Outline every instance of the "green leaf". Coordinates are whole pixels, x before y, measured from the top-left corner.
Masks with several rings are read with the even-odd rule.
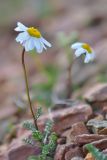
[[[27,144],[32,145],[30,146],[34,146],[34,143],[32,139],[28,138],[24,138],[23,141]]]
[[[32,135],[35,140],[42,141],[43,137],[42,133],[40,131],[36,130],[36,131],[32,133]]]
[[[47,120],[44,131],[49,134],[51,131],[53,124],[54,123],[50,120]]]
[[[52,141],[56,143],[58,138],[56,133],[54,132],[52,132],[49,138],[50,140],[51,141]]]
[[[39,107],[37,110],[36,117],[35,115],[36,121],[42,114],[42,107]]]
[[[48,155],[49,153],[49,145],[44,145],[42,149],[42,154],[44,155]]]
[[[36,130],[35,125],[32,123],[28,121],[26,121],[23,123],[23,127],[27,129],[27,130],[31,130],[33,132],[37,131]]]
[[[52,126],[53,126],[53,122],[50,120],[49,119],[46,123],[44,131],[44,138],[43,143],[46,144],[47,142],[48,137],[51,132]]]
[[[95,159],[96,157],[96,160],[107,160],[107,156],[105,155],[101,152],[95,147],[91,144],[87,144],[86,147],[88,151],[92,154]]]
[[[51,135],[49,137],[49,144],[48,142],[49,147],[49,151],[50,155],[53,155],[57,145],[57,140],[58,138],[55,132],[51,133]]]
[[[47,157],[47,156],[42,154],[38,156],[38,160],[48,160],[46,159]]]

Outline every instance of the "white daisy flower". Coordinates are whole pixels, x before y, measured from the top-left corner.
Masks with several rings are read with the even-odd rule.
[[[88,43],[83,43],[77,42],[73,44],[72,43],[71,48],[76,50],[75,53],[76,57],[78,57],[82,55],[83,53],[85,56],[84,63],[89,63],[89,62],[94,60],[95,56],[95,54],[93,50],[90,46],[91,45],[86,44]]]
[[[51,47],[51,44],[45,39],[44,39],[38,29],[37,29],[33,27],[29,27],[29,28],[23,25],[22,23],[18,22],[17,24],[17,28],[16,26],[15,31],[21,32],[21,34],[20,32],[16,38],[16,41],[20,43],[25,49],[25,51],[30,51],[34,49],[36,49],[37,52],[40,53],[43,51],[44,48],[46,51],[47,47]]]

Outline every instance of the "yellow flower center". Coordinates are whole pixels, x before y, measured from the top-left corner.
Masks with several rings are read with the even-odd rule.
[[[91,54],[92,53],[92,49],[91,48],[88,44],[84,43],[82,46],[82,48],[87,50],[89,54],[90,53]]]
[[[31,27],[27,29],[27,33],[28,32],[30,36],[38,38],[42,37],[41,36],[41,34],[38,29],[34,28],[35,27]]]

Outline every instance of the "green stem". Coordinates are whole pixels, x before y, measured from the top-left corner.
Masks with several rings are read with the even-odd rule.
[[[22,63],[24,74],[25,82],[27,95],[30,108],[34,122],[34,124],[36,128],[37,129],[38,129],[37,122],[36,118],[35,120],[35,115],[33,111],[32,105],[29,92],[29,88],[27,76],[26,68],[24,58],[25,52],[25,48],[23,48],[22,55]]]

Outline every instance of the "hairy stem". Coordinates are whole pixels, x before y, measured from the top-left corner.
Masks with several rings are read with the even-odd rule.
[[[22,63],[24,74],[25,82],[27,95],[28,100],[30,108],[34,122],[35,128],[38,129],[37,122],[36,118],[35,120],[35,115],[33,111],[32,105],[29,92],[29,88],[27,76],[26,68],[24,58],[25,52],[25,48],[23,48],[22,55]]]

